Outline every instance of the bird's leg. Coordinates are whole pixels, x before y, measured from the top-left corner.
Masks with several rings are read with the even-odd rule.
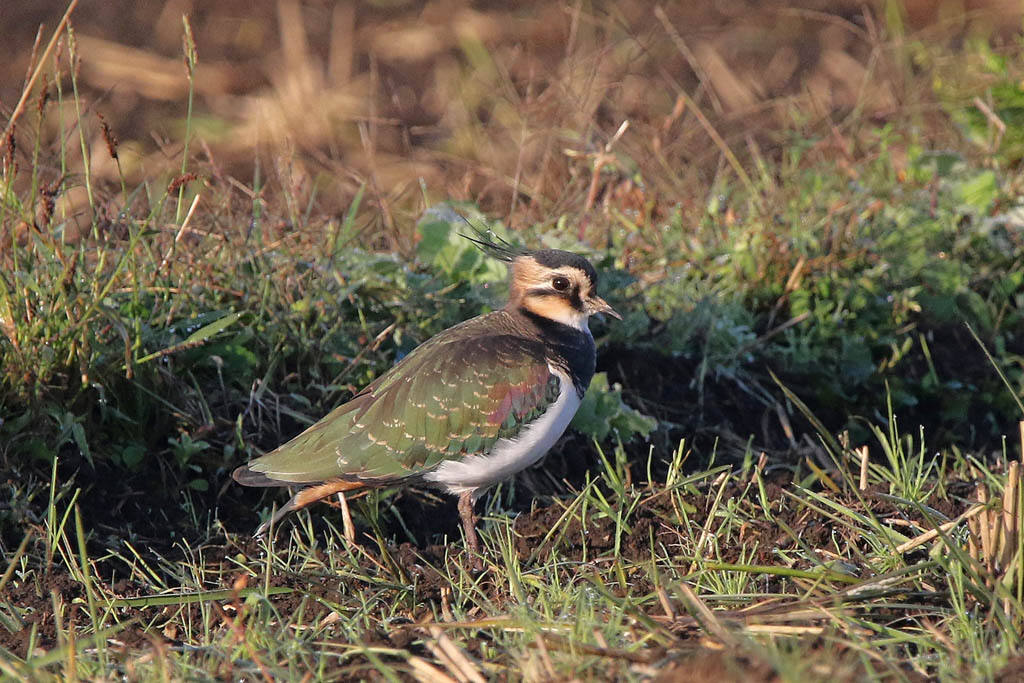
[[[355,543],[355,529],[351,515],[344,492],[338,492],[337,494],[342,513],[343,527],[343,536],[351,543]]]
[[[458,508],[459,514],[461,519],[468,548],[471,553],[470,562],[471,568],[477,571],[481,570],[480,553],[480,545],[478,536],[475,529],[476,519],[474,512],[474,502],[472,491],[465,491],[459,495]]]

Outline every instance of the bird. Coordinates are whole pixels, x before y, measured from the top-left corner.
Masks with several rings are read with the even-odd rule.
[[[454,325],[422,343],[385,373],[286,444],[235,469],[232,476],[242,486],[300,488],[255,534],[260,536],[287,514],[330,496],[378,488],[418,485],[439,489],[458,498],[458,512],[474,569],[479,569],[480,543],[476,530],[475,503],[487,489],[539,461],[561,437],[579,407],[595,371],[596,347],[588,322],[591,315],[600,314],[623,319],[597,292],[598,274],[589,260],[575,253],[556,249],[530,250],[514,246],[490,232],[473,237],[462,234],[486,254],[508,265],[509,296],[506,306]]]

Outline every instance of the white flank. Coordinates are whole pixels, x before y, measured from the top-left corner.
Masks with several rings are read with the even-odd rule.
[[[510,477],[538,461],[555,443],[564,432],[579,407],[581,401],[569,376],[549,365],[551,372],[558,376],[561,386],[560,394],[554,403],[538,418],[525,427],[516,437],[498,440],[489,454],[467,456],[459,460],[446,461],[424,477],[426,481],[441,486],[450,494],[456,495],[472,490],[475,499],[491,486]]]

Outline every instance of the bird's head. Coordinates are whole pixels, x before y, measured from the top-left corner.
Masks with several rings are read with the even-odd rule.
[[[500,244],[479,233],[477,238],[466,236],[487,254],[509,263],[509,309],[524,309],[532,314],[586,331],[588,317],[597,313],[604,313],[621,320],[621,316],[597,293],[598,277],[595,268],[583,257],[571,252],[553,249],[533,251],[517,249],[502,240]]]

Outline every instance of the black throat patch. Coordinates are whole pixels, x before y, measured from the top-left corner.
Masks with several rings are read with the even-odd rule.
[[[596,347],[592,336],[579,329],[537,314],[522,306],[517,312],[536,330],[537,335],[548,350],[548,360],[564,371],[570,376],[579,397],[582,398],[595,372],[596,360]]]

